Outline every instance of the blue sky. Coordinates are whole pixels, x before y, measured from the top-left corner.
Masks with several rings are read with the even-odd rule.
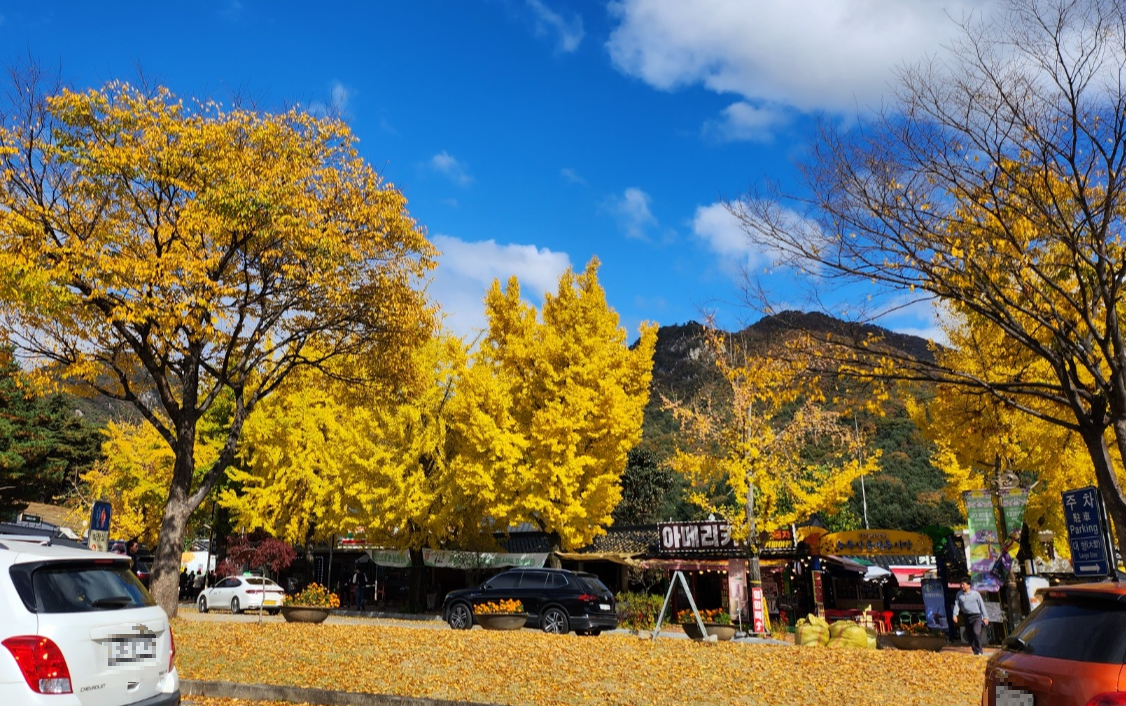
[[[955,23],[974,3],[948,0],[415,0],[321,3],[251,0],[196,3],[0,1],[0,56],[6,64],[29,58],[60,70],[65,83],[80,88],[143,75],[185,97],[249,98],[268,111],[296,103],[318,111],[334,105],[360,139],[361,153],[409,198],[409,208],[444,254],[429,290],[447,312],[446,326],[465,335],[484,325],[482,295],[494,277],[519,276],[526,297],[538,305],[568,265],[580,270],[595,255],[601,260],[600,279],[632,339],[641,320],[677,325],[714,310],[720,323],[732,329],[758,317],[737,303],[743,266],[762,272],[770,258],[752,249],[719,204],[768,178],[795,184],[794,162],[808,143],[812,115],[821,112],[847,123],[887,94],[893,68],[938,50],[956,31]],[[907,333],[931,331],[931,310],[916,305],[882,322]],[[791,273],[766,275],[779,301],[804,305]]]

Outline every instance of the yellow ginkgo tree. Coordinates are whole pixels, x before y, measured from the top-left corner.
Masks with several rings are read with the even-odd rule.
[[[413,359],[414,373],[406,384],[393,388],[341,384],[334,378],[310,370],[293,377],[248,420],[243,438],[243,467],[230,470],[232,488],[223,492],[222,501],[247,529],[261,528],[288,541],[301,544],[362,528],[369,543],[410,552],[414,569],[422,569],[422,548],[495,549],[493,531],[506,528],[515,493],[509,473],[520,442],[497,429],[507,414],[508,399],[485,367],[469,367],[465,343],[452,336],[437,336],[416,350]]]
[[[836,413],[819,404],[820,393],[808,383],[806,363],[797,346],[784,346],[774,354],[751,352],[731,343],[730,337],[709,324],[704,331],[703,350],[716,364],[726,385],[702,399],[683,401],[665,399],[664,403],[681,425],[677,449],[669,464],[689,481],[689,500],[702,509],[728,521],[734,538],[746,542],[750,559],[750,581],[761,582],[756,548],[762,535],[818,513],[836,514],[852,494],[853,481],[878,469],[879,453],[862,453],[864,439]]]
[[[588,544],[612,523],[611,514],[621,498],[620,478],[625,471],[628,451],[640,440],[643,411],[648,400],[657,327],[643,323],[638,340],[631,348],[616,313],[608,305],[597,275],[598,261],[594,258],[581,273],[565,272],[555,294],[547,294],[541,311],[522,300],[518,281],[513,277],[504,288],[496,281],[486,296],[488,333],[472,365],[488,371],[508,402],[507,410],[494,410],[495,435],[504,440],[502,459],[517,488],[510,516],[533,524],[549,535],[555,549],[572,550]]]
[[[0,123],[0,297],[2,330],[24,356],[45,363],[40,375],[73,383],[132,404],[171,449],[174,457],[154,562],[153,595],[171,617],[177,614],[180,549],[188,519],[234,460],[246,416],[296,369],[325,365],[341,355],[382,350],[356,372],[393,379],[404,349],[429,336],[434,324],[419,282],[433,264],[434,250],[407,211],[404,195],[383,180],[357,152],[356,139],[343,122],[293,109],[275,113],[182,100],[163,88],[144,89],[116,82],[94,90],[45,92],[30,69],[7,94],[16,100]],[[222,395],[230,395],[232,409],[220,449],[209,469],[197,475],[196,440],[200,420]]]

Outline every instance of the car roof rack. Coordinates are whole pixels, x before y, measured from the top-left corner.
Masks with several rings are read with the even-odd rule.
[[[11,549],[4,542],[19,542],[36,544],[42,546],[52,546],[52,536],[48,535],[0,534],[0,548],[7,549]]]

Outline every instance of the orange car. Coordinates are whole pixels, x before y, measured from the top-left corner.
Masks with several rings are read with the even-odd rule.
[[[1108,581],[1051,588],[1042,592],[1043,601],[1002,645],[987,662],[982,706],[1126,706],[1126,582]]]

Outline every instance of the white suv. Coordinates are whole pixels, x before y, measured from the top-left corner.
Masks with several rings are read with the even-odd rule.
[[[0,704],[7,706],[175,706],[180,703],[180,681],[174,665],[175,647],[168,617],[130,570],[129,558],[116,554],[53,546],[47,538],[0,535]]]

